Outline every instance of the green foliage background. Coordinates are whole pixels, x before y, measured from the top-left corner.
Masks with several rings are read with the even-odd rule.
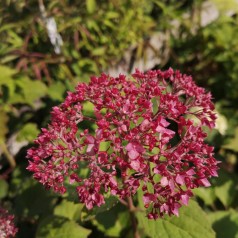
[[[195,191],[196,197],[188,206],[181,209],[179,218],[174,217],[156,221],[148,221],[140,211],[137,215],[141,237],[210,238],[238,237],[238,193],[237,189],[238,173],[237,159],[238,155],[238,6],[237,0],[183,0],[179,1],[171,0],[78,0],[2,0],[0,4],[0,163],[0,204],[9,209],[16,217],[16,223],[19,228],[18,237],[56,238],[111,237],[132,237],[131,221],[127,209],[115,200],[108,198],[106,206],[88,213],[82,204],[77,203],[76,198],[61,197],[44,190],[42,186],[33,180],[31,174],[26,171],[26,150],[43,127],[48,124],[51,107],[60,103],[68,90],[72,90],[78,82],[87,82],[90,75],[120,70],[129,72],[141,63],[145,65],[152,61],[151,68],[166,69],[171,66],[192,75],[197,83],[212,92],[218,115],[217,128],[210,134],[207,142],[215,146],[216,158],[222,162],[218,178],[212,181],[212,188],[200,188]],[[47,33],[46,21],[51,17],[55,19],[58,32],[62,38],[61,52],[57,55]],[[44,4],[45,10],[39,10]],[[156,43],[151,44],[155,36]],[[138,204],[142,207],[139,199]]]

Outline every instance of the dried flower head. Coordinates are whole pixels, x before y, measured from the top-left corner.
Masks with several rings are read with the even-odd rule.
[[[191,77],[170,69],[166,71],[155,70],[144,73],[137,71],[130,77],[122,75],[115,77],[103,74],[99,77],[92,77],[89,84],[79,83],[75,92],[69,92],[63,104],[52,109],[52,120],[47,129],[42,129],[42,132],[35,141],[37,147],[28,150],[29,165],[27,169],[34,173],[34,177],[47,188],[52,188],[55,192],[66,193],[65,181],[75,184],[79,199],[88,209],[104,204],[104,193],[118,196],[122,199],[129,196],[133,196],[141,186],[143,193],[143,200],[148,212],[148,218],[156,219],[166,214],[173,214],[178,215],[178,209],[183,204],[188,204],[188,200],[192,195],[192,189],[201,186],[210,187],[208,179],[212,176],[217,176],[217,162],[213,156],[213,148],[204,142],[207,135],[203,130],[204,126],[213,129],[215,122],[214,106],[211,101],[211,94],[195,84]],[[86,165],[91,170],[87,176],[79,176],[79,170]],[[86,113],[88,105],[93,105],[93,114]],[[82,125],[88,125],[88,129],[82,130]]]
[[[16,234],[18,230],[15,226],[14,223],[14,216],[9,214],[8,211],[0,207],[0,238],[8,238],[15,237]]]

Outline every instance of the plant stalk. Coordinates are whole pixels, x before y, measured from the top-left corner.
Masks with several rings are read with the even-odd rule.
[[[140,235],[139,235],[137,222],[135,214],[135,210],[136,210],[134,206],[133,201],[131,197],[127,197],[127,202],[128,206],[131,219],[133,232],[133,238],[140,238]]]
[[[11,167],[11,168],[15,168],[16,167],[16,163],[14,158],[9,151],[5,143],[3,142],[4,143],[0,143],[0,146],[3,153],[6,157]]]

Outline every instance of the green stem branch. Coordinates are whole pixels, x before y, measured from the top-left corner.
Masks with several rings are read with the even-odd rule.
[[[0,142],[0,147],[3,153],[6,157],[11,167],[11,168],[15,168],[16,167],[16,163],[14,158],[9,151],[5,143],[3,141],[1,144]]]
[[[131,197],[127,197],[127,202],[128,206],[131,219],[133,232],[133,238],[140,238],[140,236],[138,230],[137,220],[135,214],[136,209],[133,203],[133,201]]]

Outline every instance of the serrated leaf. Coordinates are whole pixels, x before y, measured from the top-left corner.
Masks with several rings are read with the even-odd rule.
[[[137,213],[140,228],[144,231],[145,234],[152,238],[162,237],[165,238],[199,238],[203,237],[210,238],[215,238],[215,234],[211,227],[210,223],[206,215],[196,202],[190,199],[189,205],[185,206],[180,209],[180,216],[178,217],[172,216],[174,217],[168,217],[162,218],[155,221],[154,220],[150,220],[146,217],[144,213],[141,212]]]
[[[81,211],[84,205],[79,203],[77,204],[74,203],[69,201],[63,200],[60,204],[55,207],[54,212],[55,215],[64,217],[69,219],[70,220],[76,220],[81,217],[80,216]]]
[[[66,237],[73,238],[84,238],[88,237],[91,232],[91,230],[85,228],[79,225],[75,222],[74,221],[70,221],[67,219],[63,217],[55,216],[49,216],[42,221],[39,226],[36,233],[36,238],[68,238]]]

